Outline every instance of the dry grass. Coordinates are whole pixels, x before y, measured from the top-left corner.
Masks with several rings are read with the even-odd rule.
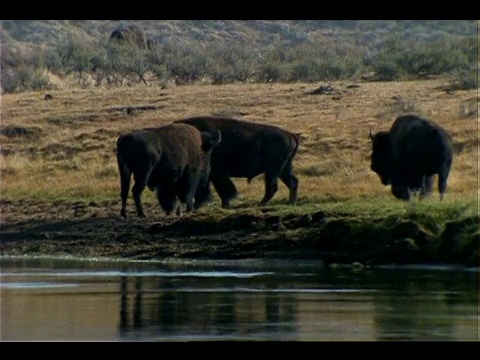
[[[406,112],[413,112],[430,118],[446,128],[452,136],[457,153],[454,162],[447,192],[447,199],[474,199],[478,197],[478,111],[467,117],[464,110],[471,107],[472,98],[477,99],[477,90],[448,92],[439,89],[448,83],[447,79],[423,80],[424,81],[359,83],[359,87],[349,87],[347,82],[329,83],[342,95],[306,95],[320,84],[254,84],[174,86],[163,89],[154,86],[150,87],[76,89],[51,91],[52,100],[44,100],[45,92],[34,92],[1,95],[1,197],[8,199],[28,198],[85,200],[92,199],[119,199],[119,180],[116,166],[115,146],[118,135],[133,129],[164,124],[183,117],[210,114],[230,115],[258,122],[274,124],[302,135],[302,143],[294,163],[294,170],[300,180],[299,204],[355,199],[391,197],[388,187],[384,187],[369,167],[370,144],[368,137],[369,131],[387,130],[396,116]],[[239,202],[258,202],[263,194],[263,182],[261,176],[248,185],[245,179],[234,179],[240,191]],[[279,183],[279,191],[273,200],[273,204],[283,204],[288,197],[286,188]],[[154,202],[153,193],[145,191],[145,202]],[[155,110],[141,110],[144,106]]]

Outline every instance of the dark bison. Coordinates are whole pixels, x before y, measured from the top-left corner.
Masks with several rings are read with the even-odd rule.
[[[159,40],[154,38],[147,38],[147,46],[149,50],[153,50],[153,49],[160,44]]]
[[[117,161],[120,175],[122,208],[121,209],[121,216],[126,218],[126,203],[130,186],[131,175],[135,176],[132,191],[133,198],[136,206],[137,216],[144,217],[141,196],[146,186],[155,191],[159,204],[168,215],[176,208],[177,199],[186,204],[186,212],[198,207],[210,198],[209,185],[210,159],[212,148],[218,145],[220,138],[220,133],[199,132],[195,127],[185,124],[170,124],[161,127],[138,130],[120,136],[117,141]]]
[[[189,124],[194,126],[201,131],[220,131],[222,135],[222,142],[212,151],[211,160],[211,170],[210,179],[216,191],[221,199],[223,208],[228,208],[230,202],[237,194],[237,189],[230,178],[247,178],[249,182],[258,175],[264,174],[265,182],[265,193],[261,201],[260,206],[267,204],[278,190],[278,177],[289,188],[289,203],[295,205],[297,200],[298,180],[293,174],[292,161],[299,145],[299,134],[295,134],[275,126],[251,122],[244,120],[212,116],[195,117],[179,120],[177,122]]]
[[[134,24],[131,24],[123,26],[117,28],[112,32],[110,36],[110,40],[115,40],[121,43],[127,43],[134,44],[141,49],[147,49],[148,45],[147,44],[147,38],[145,32],[138,26]]]
[[[391,185],[392,194],[399,199],[410,200],[410,192],[416,193],[420,190],[420,199],[432,192],[434,175],[438,174],[438,190],[440,194],[440,199],[443,199],[453,158],[453,154],[450,136],[444,129],[428,119],[413,115],[406,115],[396,118],[389,131],[382,131],[370,136],[372,143],[371,170],[378,174],[383,185]]]

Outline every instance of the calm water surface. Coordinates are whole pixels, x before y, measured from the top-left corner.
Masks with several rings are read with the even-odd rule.
[[[326,269],[318,262],[274,261],[192,262],[121,262],[10,258],[2,257],[0,261],[1,320],[0,325],[0,340],[7,341],[189,341],[248,340],[335,341],[418,340],[479,341],[478,269],[433,268],[429,267],[379,268],[356,271],[350,268]]]

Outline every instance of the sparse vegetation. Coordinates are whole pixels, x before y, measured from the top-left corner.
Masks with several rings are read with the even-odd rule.
[[[38,21],[2,20],[2,38],[1,77],[2,91],[7,93],[51,88],[57,85],[51,78],[73,81],[78,86],[116,86],[174,82],[181,85],[203,82],[214,84],[277,82],[284,83],[351,80],[369,76],[371,80],[388,81],[450,75],[455,81],[457,88],[466,89],[478,88],[478,79],[474,75],[478,66],[478,44],[476,40],[476,20],[443,21],[365,21],[260,21],[137,21],[130,23],[139,31],[146,30],[149,48],[137,46],[136,42],[109,41],[110,34],[118,29],[122,22],[106,21]],[[35,33],[35,46],[27,46],[32,40],[30,32]]]

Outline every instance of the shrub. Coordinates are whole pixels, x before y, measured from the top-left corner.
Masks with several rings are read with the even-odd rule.
[[[31,74],[30,78],[30,82],[29,86],[31,90],[47,90],[53,88],[50,84],[49,78],[44,74],[42,70],[36,70]]]
[[[479,74],[477,69],[470,69],[468,70],[463,70],[456,72],[455,77],[453,81],[453,88],[463,90],[478,89],[479,79]]]
[[[388,58],[381,58],[374,62],[372,66],[375,72],[377,80],[384,81],[390,81],[395,80],[400,78],[401,74],[400,69],[394,59]]]
[[[284,64],[276,62],[271,62],[267,63],[259,64],[259,68],[256,74],[256,80],[264,83],[273,82],[281,82],[286,81],[289,77],[289,73]]]
[[[48,78],[41,69],[34,69],[30,67],[26,66],[22,66],[18,68],[12,68],[8,71],[2,73],[1,83],[3,91],[7,93],[11,93],[19,91],[32,90],[42,90],[51,89],[51,85]]]

